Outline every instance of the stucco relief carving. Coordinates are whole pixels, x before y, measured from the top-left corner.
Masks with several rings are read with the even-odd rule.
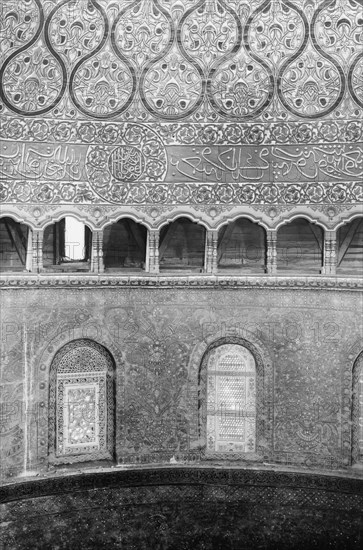
[[[3,83],[1,90],[2,110],[28,116],[48,114],[59,118],[86,116],[96,119],[183,119],[207,122],[219,120],[240,121],[251,119],[266,120],[278,118],[282,121],[296,117],[317,119],[329,115],[340,116],[353,115],[362,104],[359,82],[361,68],[360,47],[362,24],[360,16],[361,3],[354,0],[344,7],[327,2],[318,4],[283,1],[276,5],[270,2],[228,2],[221,0],[184,3],[178,7],[155,0],[115,3],[110,0],[99,2],[66,1],[56,4],[39,0],[8,1],[2,25],[4,60],[1,71]],[[22,12],[21,20],[15,25],[13,12],[15,7]],[[345,40],[341,31],[343,24]]]
[[[0,68],[0,188],[1,214],[29,224],[38,235],[32,243],[41,243],[41,232],[51,223],[71,214],[97,232],[121,217],[128,217],[154,231],[184,215],[213,231],[243,215],[271,231],[301,215],[331,232],[362,214],[363,199],[362,46],[363,34],[362,1],[232,0],[128,0],[122,3],[111,0],[6,0],[0,24],[1,63]],[[199,324],[172,318],[185,339],[179,341],[168,325],[168,312],[147,322],[140,312],[127,321],[128,339],[140,325],[143,332],[142,352],[148,364],[132,356],[132,339],[125,347],[135,408],[122,393],[118,401],[134,432],[122,435],[126,459],[139,456],[140,441],[146,441],[150,425],[154,432],[143,453],[150,463],[160,449],[168,461],[175,452],[187,452],[187,429],[196,427],[187,423],[185,358]],[[35,275],[0,276],[0,286],[9,294],[14,289],[45,291],[89,291],[129,293],[130,288],[156,290],[152,308],[172,293],[188,292],[188,303],[198,308],[195,318],[207,319],[208,313],[199,302],[201,293],[210,290],[209,300],[224,306],[216,297],[221,288],[233,289],[228,307],[232,307],[236,292],[268,292],[301,290],[315,302],[321,290],[348,295],[362,291],[362,280],[339,277],[187,277]],[[276,402],[274,461],[299,463],[299,456],[306,466],[340,467],[349,465],[351,437],[349,416],[352,360],[342,355],[341,412],[336,400],[323,404],[308,398],[296,412],[293,401]],[[73,316],[66,310],[60,335],[52,334],[51,343],[35,357],[39,387],[26,424],[22,407],[5,407],[0,430],[4,438],[5,463],[20,471],[28,452],[24,445],[24,428],[32,438],[32,415],[38,415],[40,431],[32,459],[45,462],[47,453],[48,369],[56,350],[66,343]],[[94,337],[115,356],[121,386],[125,368],[115,337],[97,338],[104,329],[101,305],[91,313],[98,319]],[[22,377],[15,374],[13,391],[6,390],[6,403],[21,401]],[[7,373],[24,364],[11,348],[6,359]],[[342,414],[341,439],[334,426],[338,426],[337,411]],[[40,314],[50,325],[55,311]],[[227,313],[224,320],[230,324],[240,315]],[[148,421],[133,418],[140,409]],[[321,361],[330,364],[330,348]],[[200,459],[198,446],[188,452]],[[285,446],[286,434],[294,440],[290,447]],[[278,349],[282,361],[289,362]],[[309,385],[308,374],[301,377]]]
[[[315,467],[336,468],[349,466],[351,459],[351,397],[353,364],[363,348],[359,334],[361,281],[309,278],[271,278],[195,277],[125,278],[60,276],[39,278],[32,276],[8,280],[3,287],[4,300],[11,300],[13,305],[2,326],[2,350],[7,366],[4,377],[0,428],[3,476],[24,468],[44,470],[47,466],[49,405],[54,404],[54,393],[49,398],[50,367],[57,352],[78,339],[92,340],[107,349],[116,362],[116,458],[123,462],[169,462],[174,455],[175,460],[200,461],[203,457],[203,445],[198,426],[198,392],[203,386],[203,356],[215,345],[229,343],[245,345],[255,356],[257,367],[257,451],[264,460]],[[25,356],[31,374],[32,397],[26,407],[24,399],[23,373]],[[22,324],[18,317],[19,305],[26,299],[28,304]],[[54,443],[54,430],[49,434]]]
[[[286,208],[353,205],[363,205],[361,94],[360,90],[362,25],[360,1],[353,0],[343,8],[341,3],[282,2],[227,2],[221,0],[175,3],[152,0],[115,3],[107,0],[101,2],[63,1],[56,4],[39,0],[7,1],[1,31],[3,55],[0,92],[1,128],[0,198],[5,204],[56,205],[111,205],[154,208],[186,206],[190,207],[235,205],[253,210],[271,206],[281,213]]]
[[[3,203],[74,204],[162,205],[275,205],[280,206],[362,204],[363,198],[362,174],[362,147],[359,141],[362,130],[360,122],[328,123],[277,123],[261,125],[239,125],[217,124],[209,126],[186,124],[159,125],[153,128],[147,125],[130,123],[70,122],[41,119],[31,121],[4,117],[0,129],[3,140],[0,151],[0,195]]]

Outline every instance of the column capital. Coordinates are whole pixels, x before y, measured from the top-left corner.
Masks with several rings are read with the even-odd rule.
[[[337,230],[324,230],[324,236],[326,240],[336,240],[337,236]]]

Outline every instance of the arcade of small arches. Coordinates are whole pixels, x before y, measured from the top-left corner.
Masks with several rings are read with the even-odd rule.
[[[363,269],[363,216],[356,216],[333,229],[328,229],[319,222],[301,215],[286,220],[275,229],[268,229],[262,224],[243,215],[212,229],[203,222],[185,215],[177,216],[154,229],[125,215],[100,229],[95,229],[71,216],[67,215],[39,229],[9,216],[0,217],[0,263],[2,272],[59,273],[112,273],[181,274],[194,273],[216,275],[306,274],[332,276],[361,276]],[[77,227],[77,238],[67,235],[67,223]],[[79,253],[73,253],[76,247]]]

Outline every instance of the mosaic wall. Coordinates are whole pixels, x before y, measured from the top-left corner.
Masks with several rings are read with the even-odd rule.
[[[181,214],[203,221],[210,230],[243,213],[270,229],[298,214],[320,222],[328,231],[362,213],[363,179],[363,0],[129,0],[2,0],[0,24],[0,187],[1,213],[39,229],[72,213],[96,230],[126,214],[152,228]],[[207,377],[204,356],[216,342],[247,347],[256,361],[256,444],[248,457],[239,451],[227,457],[239,464],[254,463],[330,470],[347,469],[360,458],[360,439],[351,429],[360,408],[352,399],[353,366],[363,347],[361,280],[303,279],[225,279],[216,283],[205,278],[76,278],[19,276],[18,280],[2,278],[1,341],[0,476],[5,479],[54,468],[54,454],[63,460],[80,443],[92,451],[87,458],[115,460],[118,464],[206,463],[206,425],[199,396]],[[75,340],[89,340],[106,349],[114,369],[115,399],[106,368],[89,375],[83,371],[67,371],[57,378],[51,366],[58,351]],[[66,418],[54,419],[56,389],[66,394]],[[78,409],[80,394],[88,405]]]
[[[331,470],[349,468],[352,462],[352,395],[353,365],[363,349],[362,305],[360,292],[351,288],[326,290],[277,288],[241,288],[175,287],[140,288],[133,286],[103,288],[94,284],[63,284],[60,280],[58,287],[13,288],[2,289],[1,334],[2,353],[0,434],[1,438],[1,476],[6,479],[31,471],[46,471],[52,456],[56,425],[53,411],[55,384],[53,377],[56,353],[71,341],[86,339],[105,347],[115,363],[115,461],[122,464],[165,463],[202,463],[207,460],[205,431],[206,423],[200,400],[207,380],[203,357],[211,345],[228,343],[243,346],[251,352],[256,362],[256,450],[228,453],[221,459],[257,464],[269,463]],[[71,434],[93,434],[88,408],[86,414],[68,430]],[[84,352],[84,363],[99,362],[99,373],[105,369],[89,347]],[[89,389],[91,375],[78,371],[78,382]],[[72,379],[74,358],[63,374],[67,380]],[[100,423],[100,439],[104,424]]]
[[[57,549],[121,548],[129,550],[139,549],[182,550],[247,550],[254,548],[265,550],[319,549],[352,550],[360,547],[362,522],[363,488],[361,479],[346,479],[342,476],[310,475],[267,470],[263,471],[182,467],[177,469],[168,468],[96,473],[36,480],[0,488],[0,508],[5,528],[0,535],[0,543],[4,550],[53,547],[56,540]]]
[[[2,53],[0,100],[1,125],[0,196],[11,212],[37,225],[55,214],[51,205],[61,205],[96,222],[115,210],[121,212],[132,206],[156,219],[169,208],[183,207],[195,212],[212,209],[212,220],[236,206],[251,213],[271,212],[270,223],[283,211],[294,212],[299,206],[313,214],[330,208],[330,217],[338,220],[350,211],[360,211],[363,202],[362,125],[363,25],[362,0],[228,0],[135,0],[116,2],[109,0],[4,0],[2,6],[0,37]],[[102,210],[87,209],[86,205],[104,205]],[[43,205],[35,211],[27,205]]]

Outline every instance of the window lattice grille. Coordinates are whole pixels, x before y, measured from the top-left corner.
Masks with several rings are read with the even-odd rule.
[[[218,347],[211,354],[208,361],[207,374],[207,452],[254,452],[256,435],[256,368],[255,361],[250,351],[239,345],[226,344]]]
[[[111,357],[103,347],[89,340],[78,340],[67,345],[58,352],[53,361],[50,389],[50,454],[54,453],[53,461],[62,463],[75,461],[111,458],[113,453],[113,429],[114,422],[113,399],[113,363]]]

